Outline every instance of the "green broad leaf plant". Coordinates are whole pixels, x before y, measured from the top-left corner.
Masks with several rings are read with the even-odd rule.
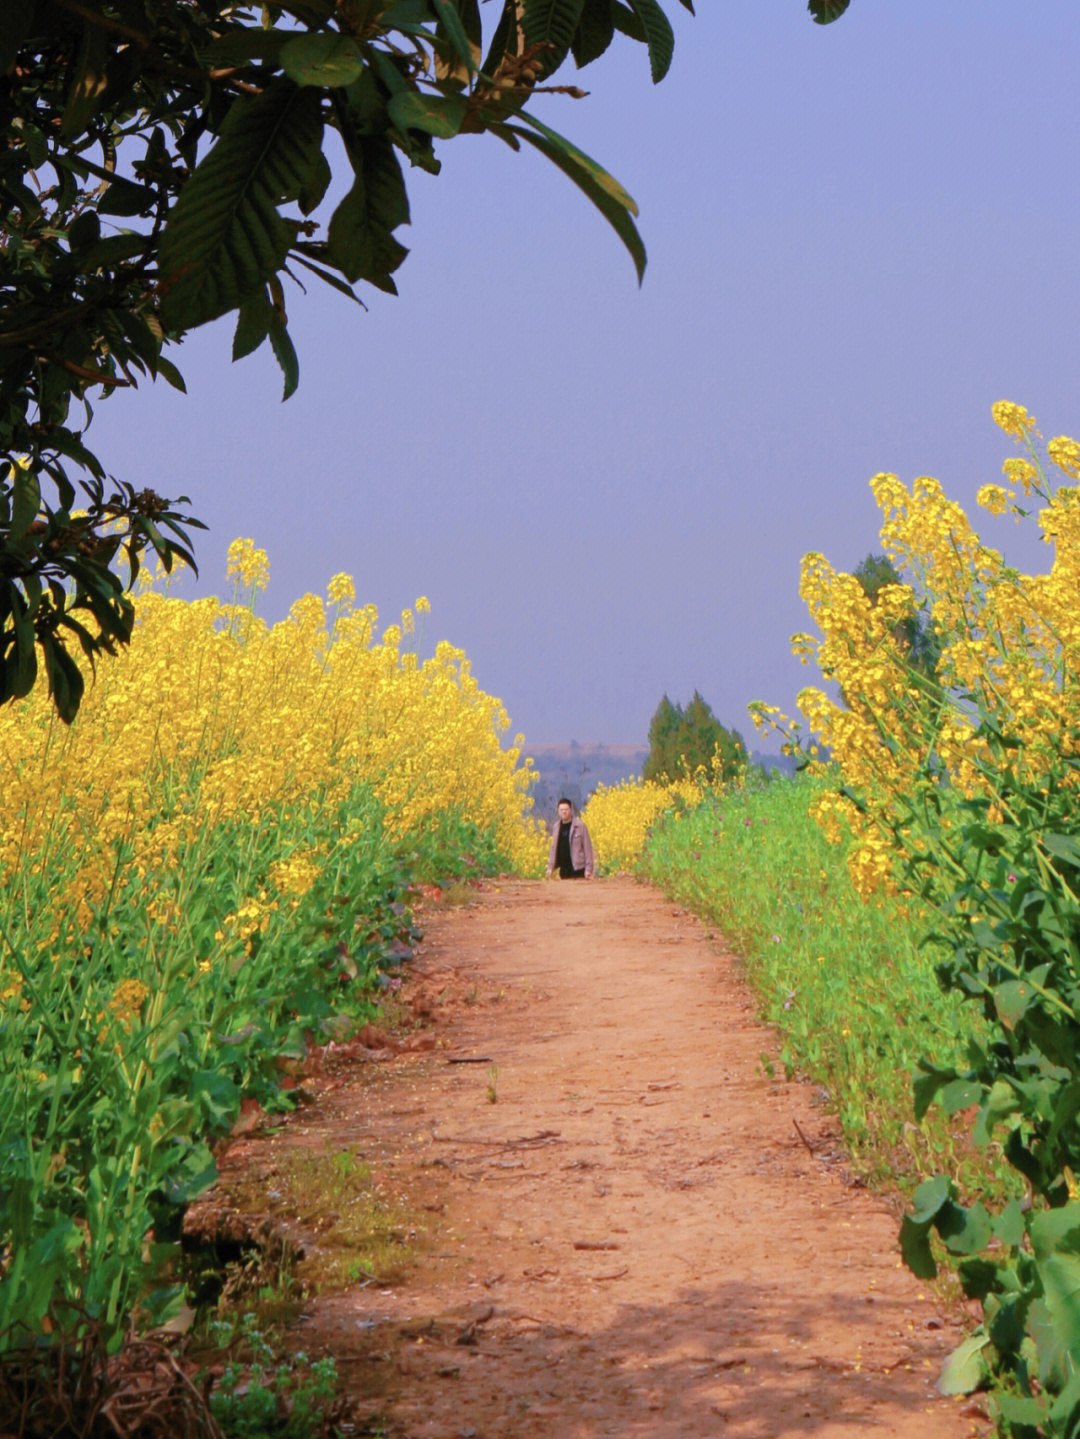
[[[486,28],[476,0],[294,0],[256,5],[213,0],[20,0],[0,6],[0,630],[0,703],[18,699],[43,679],[64,722],[77,714],[88,665],[131,639],[135,611],[126,594],[148,549],[168,571],[179,560],[194,568],[188,502],[114,480],[84,440],[94,400],[149,377],[183,389],[184,381],[165,351],[188,331],[226,315],[235,315],[234,360],[269,343],[283,373],[286,399],[297,387],[300,366],[288,330],[285,283],[316,278],[358,302],[357,285],[396,294],[394,276],[408,252],[397,234],[410,220],[406,176],[411,167],[438,174],[437,146],[464,135],[491,134],[514,150],[536,149],[567,176],[607,219],[630,253],[640,281],[646,262],[632,197],[598,163],[530,112],[529,103],[541,92],[582,98],[576,86],[550,83],[569,57],[579,68],[600,58],[617,34],[645,46],[654,82],[666,75],[673,53],[673,28],[655,0],[491,0]],[[331,203],[331,156],[345,179]]]
[[[1021,762],[1020,747],[998,721],[985,712],[977,737],[985,743],[979,760],[990,794],[964,798],[946,784],[919,785],[917,800],[895,829],[910,885],[931,904],[938,918],[935,938],[947,955],[937,968],[940,984],[980,1008],[985,1022],[960,1066],[920,1061],[914,1087],[917,1118],[935,1103],[947,1113],[972,1112],[975,1144],[996,1143],[1023,1183],[1024,1195],[993,1214],[979,1202],[963,1204],[946,1175],[922,1184],[900,1233],[903,1256],[915,1274],[929,1279],[937,1273],[936,1247],[955,1266],[965,1294],[983,1305],[984,1322],[950,1359],[939,1385],[945,1392],[960,1393],[991,1386],[1001,1432],[1019,1439],[1080,1434],[1080,1066],[1080,815],[1076,800],[1080,774],[1080,735],[1063,735],[1053,765],[1033,779]]]

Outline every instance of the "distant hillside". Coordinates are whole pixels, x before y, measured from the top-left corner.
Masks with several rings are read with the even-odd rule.
[[[525,752],[532,757],[540,777],[533,789],[534,813],[550,825],[559,798],[565,795],[578,807],[582,807],[599,784],[611,786],[640,773],[648,752],[647,746],[619,744],[585,744],[572,741],[568,743],[535,744],[526,746]]]
[[[567,743],[532,744],[525,747],[525,753],[532,756],[539,778],[532,791],[535,815],[550,826],[560,797],[567,796],[578,809],[583,807],[594,790],[601,784],[610,786],[640,774],[648,754],[648,747],[629,744],[585,744],[571,741]],[[794,774],[795,760],[788,756],[751,752],[751,763],[786,774]]]

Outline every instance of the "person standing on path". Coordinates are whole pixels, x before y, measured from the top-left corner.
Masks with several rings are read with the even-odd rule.
[[[581,878],[593,879],[595,870],[595,859],[592,844],[586,827],[580,817],[574,815],[572,802],[564,797],[558,802],[558,817],[551,840],[547,869],[549,878],[557,867],[561,879]]]

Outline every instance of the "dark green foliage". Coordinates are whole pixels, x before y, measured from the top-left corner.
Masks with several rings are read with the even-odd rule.
[[[696,690],[685,709],[664,695],[651,721],[648,735],[650,751],[642,772],[644,779],[676,778],[701,766],[710,771],[715,755],[719,762],[718,780],[729,780],[746,768],[747,755],[744,742],[738,731],[726,729],[716,718],[710,707]]]
[[[44,669],[60,718],[70,722],[78,708],[84,680],[69,651],[77,643],[89,660],[130,640],[134,611],[124,592],[149,545],[168,570],[176,558],[194,564],[186,531],[197,523],[167,499],[114,482],[83,441],[92,412],[86,397],[157,376],[182,389],[184,381],[162,350],[193,328],[235,311],[234,360],[269,342],[291,395],[299,380],[299,363],[288,333],[283,280],[305,270],[352,298],[359,281],[395,294],[394,274],[408,253],[394,232],[410,219],[401,159],[436,175],[435,142],[489,130],[518,151],[523,140],[551,160],[591,199],[627,246],[640,279],[646,261],[631,197],[599,165],[524,109],[539,81],[555,73],[571,51],[579,67],[603,54],[617,31],[646,46],[655,81],[671,64],[672,30],[656,0],[527,0],[492,13],[486,60],[478,0],[405,0],[380,8],[365,0],[287,0],[262,6],[214,0],[37,0],[0,6],[0,299],[0,702],[24,696]],[[352,184],[328,220],[313,218],[332,178],[323,144],[336,130]],[[123,554],[130,568],[122,581],[114,562]]]
[[[895,628],[893,633],[905,648],[907,661],[916,672],[928,680],[935,678],[942,651],[940,638],[930,625],[924,613],[914,608]],[[885,586],[902,584],[903,580],[890,559],[884,555],[868,554],[854,572],[854,576],[859,582],[872,603],[876,603],[879,591]]]
[[[821,1087],[864,1176],[914,1187],[945,1163],[964,1188],[984,1186],[996,1167],[991,1156],[975,1156],[952,1137],[958,1123],[936,1113],[914,1124],[910,1074],[917,1060],[931,1045],[941,1065],[961,1060],[967,1040],[980,1031],[980,1020],[954,994],[942,995],[933,975],[934,950],[920,946],[921,926],[898,900],[868,906],[855,892],[845,861],[851,845],[833,846],[807,813],[812,803],[829,790],[831,781],[806,774],[768,781],[752,766],[745,781],[708,797],[681,816],[654,825],[637,868],[641,875],[715,926],[741,960],[766,1022],[777,1030],[776,1070],[808,1076]]]
[[[815,22],[819,24],[827,24],[839,18],[845,12],[851,0],[808,0],[808,8]]]
[[[118,846],[113,886],[79,921],[53,932],[45,902],[0,908],[0,949],[6,986],[14,975],[27,1004],[0,1001],[0,1355],[41,1334],[45,1318],[72,1338],[98,1324],[103,1339],[116,1346],[133,1325],[165,1323],[183,1296],[177,1282],[183,1212],[216,1178],[211,1147],[236,1121],[243,1099],[256,1100],[269,1110],[291,1105],[286,1076],[303,1064],[312,1047],[346,1040],[378,1014],[377,1002],[419,936],[411,914],[419,883],[494,874],[507,863],[487,833],[453,810],[395,840],[380,802],[361,784],[338,803],[316,795],[301,808],[276,806],[256,821],[241,815],[193,834],[168,871],[156,877],[154,894],[176,902],[176,931],[170,935],[150,923],[144,879]],[[285,826],[306,851],[322,851],[320,868],[302,893],[276,887]],[[146,997],[122,1020],[114,1008],[118,991],[138,979]],[[261,893],[262,920],[236,939],[245,904]],[[49,894],[48,878],[22,875],[6,892]],[[51,861],[61,885],[80,855],[71,847]]]
[[[1010,1390],[996,1399],[1003,1433],[1026,1439],[1028,1435],[1065,1436],[1080,1433],[1080,1198],[1076,1186],[1080,1157],[1080,826],[1075,799],[1080,770],[1075,735],[1062,735],[1058,757],[1048,772],[1031,776],[1018,743],[985,714],[978,736],[986,748],[973,759],[989,791],[966,798],[946,786],[922,786],[920,807],[898,817],[896,835],[910,883],[938,913],[935,939],[947,953],[936,969],[942,987],[978,1007],[985,1023],[984,1035],[968,1043],[965,1064],[921,1061],[914,1089],[917,1116],[936,1103],[948,1113],[974,1107],[973,1139],[980,1147],[996,1141],[1028,1192],[1029,1202],[989,1217],[979,1205],[963,1208],[944,1178],[923,1187],[901,1235],[905,1257],[917,1274],[932,1275],[937,1266],[929,1241],[933,1232],[957,1267],[965,1292],[983,1305],[984,1324],[956,1356],[947,1379],[957,1393],[995,1382]]]

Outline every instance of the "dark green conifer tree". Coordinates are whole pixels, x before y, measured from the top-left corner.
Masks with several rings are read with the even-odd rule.
[[[643,768],[644,779],[676,778],[694,771],[700,764],[711,770],[714,753],[720,756],[720,778],[730,779],[745,767],[747,754],[744,742],[737,730],[724,728],[703,698],[696,689],[687,707],[672,703],[665,693],[650,723],[649,734],[650,752]]]

